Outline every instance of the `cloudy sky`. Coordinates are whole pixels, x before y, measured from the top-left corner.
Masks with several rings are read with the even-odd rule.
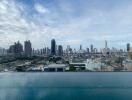
[[[71,45],[72,47],[79,48],[80,43],[81,44],[85,47],[89,47],[90,44],[94,44],[95,47],[100,48],[104,47],[104,41],[107,40],[108,42],[109,47],[112,47],[125,48],[127,42],[131,43],[132,39],[132,0],[0,0],[0,47],[4,47],[7,48],[16,41],[20,40],[20,42],[22,42],[29,39],[32,43],[34,48],[41,48],[45,46],[49,46],[50,48],[50,39],[55,38],[57,42],[57,44],[61,44],[65,46],[67,45]]]

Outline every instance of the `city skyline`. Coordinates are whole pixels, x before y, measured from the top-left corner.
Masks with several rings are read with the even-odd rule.
[[[126,52],[130,52],[132,51],[131,44],[129,43],[127,43],[125,48],[121,49],[113,47],[111,49],[108,45],[108,43],[105,39],[104,43],[104,47],[102,48],[98,48],[93,44],[90,45],[85,48],[85,47],[82,46],[84,45],[78,45],[78,48],[74,48],[70,45],[67,45],[66,47],[62,45],[57,43],[57,41],[53,38],[52,40],[51,38],[50,45],[51,46],[47,46],[39,48],[35,48],[31,45],[33,45],[31,41],[29,40],[24,41],[24,43],[22,43],[18,40],[19,41],[14,42],[14,44],[10,45],[8,49],[7,49],[3,48],[0,49],[4,49],[8,51],[9,49],[10,54],[11,52],[17,52],[17,49],[21,51],[19,52],[26,52],[24,53],[28,55],[28,53],[30,57],[31,53],[32,52],[37,51],[41,52],[42,49],[42,53],[44,49],[50,50],[49,51],[52,56],[57,54],[61,55],[63,53],[63,48],[65,52],[66,51],[68,51],[66,50],[74,52],[75,49],[75,52],[80,52],[80,51],[84,52],[93,53],[107,52],[105,51],[112,52],[117,52],[121,50],[121,51]],[[15,47],[16,47],[16,51],[15,51]],[[60,52],[61,54],[59,54]]]
[[[132,100],[132,38],[132,0],[0,0],[0,100],[71,100]]]
[[[81,44],[76,47],[75,47],[71,45],[70,45],[66,44],[68,45],[63,45],[63,43],[61,44],[57,42],[55,38],[51,39],[50,41],[47,41],[51,44],[49,46],[43,45],[42,47],[36,48],[34,47],[32,41],[28,40],[25,40],[24,42],[17,40],[19,41],[16,41],[10,45],[8,46],[10,47],[4,48],[5,47],[0,47],[0,49],[9,50],[10,48],[11,47],[18,43],[19,45],[19,42],[22,46],[22,50],[23,48],[22,52],[23,50],[27,49],[30,50],[26,52],[30,52],[29,51],[31,52],[31,50],[40,50],[46,48],[50,49],[48,50],[53,50],[53,56],[56,52],[55,53],[55,48],[57,51],[60,45],[61,47],[59,48],[62,48],[66,50],[66,49],[71,48],[73,50],[78,50],[76,51],[82,50],[87,51],[88,48],[90,51],[94,51],[95,49],[99,52],[100,52],[104,49],[114,50],[112,49],[119,50],[123,50],[124,52],[129,51],[131,51],[132,50],[131,45],[130,43],[126,43],[124,47],[120,48],[116,47],[117,46],[110,47],[108,41],[106,41],[105,39],[104,44],[102,47],[98,48],[96,44],[85,45],[85,44],[83,45]],[[27,48],[28,46],[30,48]],[[27,47],[25,47],[26,45]]]
[[[89,47],[92,43],[96,48],[103,48],[104,46],[104,41],[107,40],[110,48],[113,47],[125,49],[127,43],[132,43],[131,40],[132,33],[131,28],[132,23],[131,18],[132,18],[131,9],[132,1],[128,0],[115,0],[117,1],[112,0],[108,1],[104,0],[83,0],[85,1],[79,0],[65,0],[20,0],[1,0],[0,3],[0,47],[8,48],[11,44],[12,45],[15,41],[20,40],[23,44],[25,40],[31,40],[32,43],[34,48],[41,48],[46,46],[50,47],[50,41],[53,37],[54,38],[56,39],[58,43],[56,44],[65,46],[70,45],[74,48],[79,48],[79,45],[83,45],[84,49],[85,48]]]

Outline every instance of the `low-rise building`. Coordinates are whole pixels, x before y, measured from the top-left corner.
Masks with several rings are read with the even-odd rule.
[[[63,64],[52,64],[45,66],[44,69],[45,72],[64,72],[66,69],[67,65]]]

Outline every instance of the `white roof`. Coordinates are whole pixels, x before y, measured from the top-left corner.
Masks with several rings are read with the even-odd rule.
[[[45,67],[55,68],[59,68],[66,67],[66,65],[64,64],[51,64]]]

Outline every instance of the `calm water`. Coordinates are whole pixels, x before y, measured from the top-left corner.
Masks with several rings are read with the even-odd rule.
[[[121,72],[113,73],[115,72],[102,73],[96,72],[98,73],[0,73],[0,100],[132,100],[132,73],[128,72]]]

